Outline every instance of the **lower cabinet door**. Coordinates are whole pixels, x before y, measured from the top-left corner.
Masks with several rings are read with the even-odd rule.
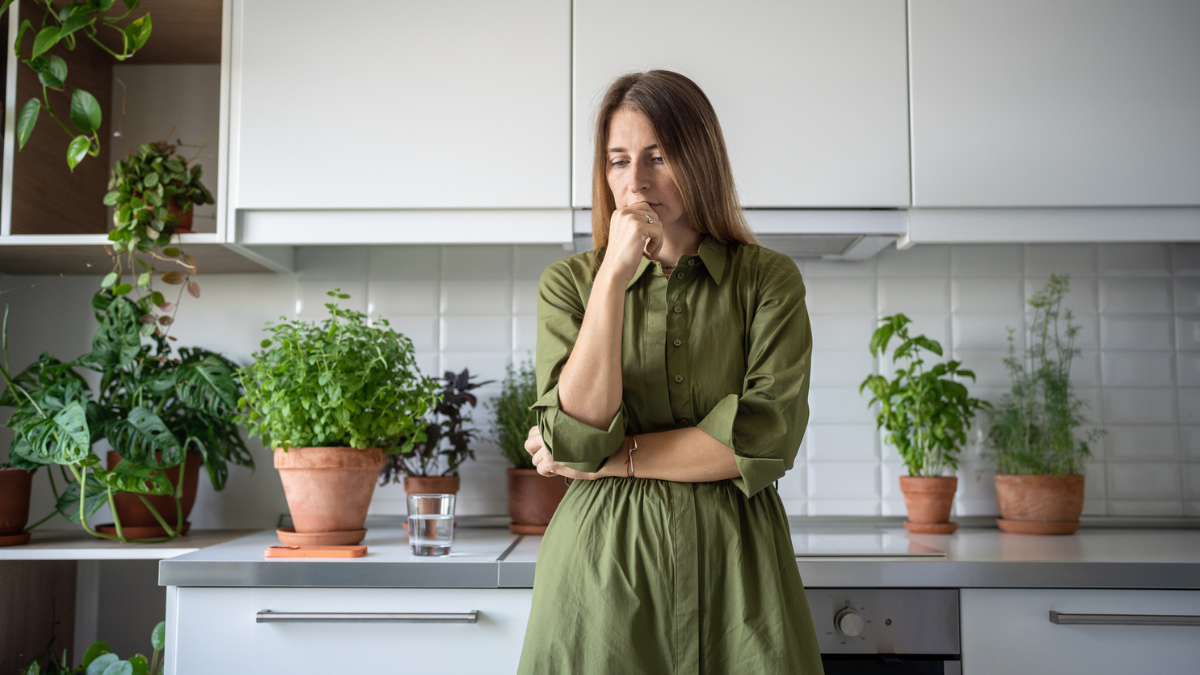
[[[1027,675],[1081,673],[1089,675],[1200,672],[1200,625],[1153,625],[1168,622],[1200,621],[1200,591],[1077,590],[1031,589],[961,589],[962,670],[964,675],[1014,674]],[[1059,613],[1052,621],[1051,612]]]
[[[339,673],[433,673],[510,674],[516,672],[531,603],[532,589],[384,589],[198,588],[178,588],[172,613],[174,650],[167,654],[167,675],[239,673],[297,675]],[[461,622],[473,612],[474,623]],[[379,619],[409,619],[404,622],[379,621]]]

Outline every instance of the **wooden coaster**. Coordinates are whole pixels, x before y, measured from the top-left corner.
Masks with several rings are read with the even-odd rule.
[[[155,539],[164,538],[168,536],[166,532],[161,526],[156,525],[154,526],[122,526],[122,533],[126,539]],[[99,532],[108,535],[117,536],[115,524],[110,523],[100,525],[94,528]],[[187,533],[190,528],[190,521],[185,521],[180,529],[180,534],[183,535]]]
[[[329,546],[356,545],[364,539],[367,529],[313,533],[298,533],[292,528],[281,528],[277,530],[277,535],[281,543],[287,545],[306,545]]]
[[[22,545],[28,543],[31,537],[31,533],[27,532],[20,532],[20,533],[8,535],[0,535],[0,547],[9,546]]]
[[[996,522],[1000,530],[1008,533],[1040,535],[1065,535],[1072,534],[1080,528],[1080,521],[1028,521],[1008,520],[997,517]]]
[[[906,520],[903,525],[908,531],[919,534],[950,534],[956,531],[959,527],[959,523],[913,523]]]
[[[532,525],[512,523],[508,525],[510,532],[518,534],[541,535],[545,533],[547,526],[545,525]]]

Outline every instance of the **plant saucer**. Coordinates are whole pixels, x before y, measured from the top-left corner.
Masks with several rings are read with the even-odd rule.
[[[9,546],[22,545],[28,543],[31,537],[31,533],[27,532],[21,532],[16,534],[4,535],[0,535],[0,547]]]
[[[913,523],[906,520],[903,524],[907,531],[919,534],[950,534],[956,531],[959,527],[959,523]]]
[[[296,533],[293,527],[277,529],[277,534],[281,543],[285,545],[313,545],[324,546],[357,545],[365,538],[366,529],[309,533]]]
[[[122,526],[122,535],[127,539],[160,539],[168,536],[165,530],[159,525],[151,526]],[[115,524],[101,524],[95,528],[97,532],[108,535],[117,536]],[[179,535],[185,535],[190,528],[190,521],[185,521],[179,531]]]

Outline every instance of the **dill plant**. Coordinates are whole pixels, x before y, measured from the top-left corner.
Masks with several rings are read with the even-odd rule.
[[[1074,344],[1080,327],[1072,323],[1071,309],[1061,309],[1062,299],[1069,290],[1069,276],[1052,275],[1046,285],[1027,301],[1033,312],[1028,331],[1029,342],[1024,354],[1018,355],[1015,346],[1014,329],[1008,329],[1009,356],[1003,360],[1010,374],[1011,391],[1003,397],[1001,404],[989,413],[990,423],[988,438],[999,473],[1014,475],[1079,475],[1083,473],[1085,460],[1091,456],[1091,443],[1105,432],[1097,429],[1090,429],[1082,439],[1076,437],[1076,429],[1088,423],[1083,413],[1088,404],[1074,395],[1070,379],[1071,362],[1081,352]]]
[[[537,424],[537,413],[529,408],[537,401],[536,371],[532,361],[528,359],[515,369],[511,363],[507,365],[501,391],[488,405],[492,415],[495,440],[503,454],[516,469],[535,469],[532,458],[524,447],[530,428]]]

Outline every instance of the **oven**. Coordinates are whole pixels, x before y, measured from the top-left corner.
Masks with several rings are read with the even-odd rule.
[[[813,619],[826,675],[859,675],[876,674],[899,675],[961,675],[958,590],[954,589],[842,588],[809,588],[806,593]]]

